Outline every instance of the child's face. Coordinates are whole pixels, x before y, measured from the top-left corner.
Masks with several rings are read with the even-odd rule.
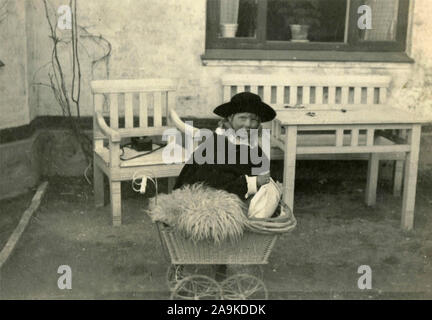
[[[245,112],[243,113],[237,113],[229,117],[229,120],[232,128],[236,131],[243,128],[249,132],[250,129],[258,129],[261,123],[260,119],[256,114],[252,113]]]

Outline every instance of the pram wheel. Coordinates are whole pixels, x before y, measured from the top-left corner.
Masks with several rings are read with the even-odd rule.
[[[228,300],[264,300],[268,299],[268,292],[264,282],[260,279],[254,276],[247,274],[237,274],[228,278],[221,283],[222,291],[222,295],[223,299]]]
[[[252,265],[228,265],[227,272],[227,278],[234,275],[239,274],[246,274],[257,277],[261,280],[263,280],[264,276],[264,271],[262,265],[254,265],[250,264]]]
[[[178,282],[172,291],[171,296],[171,300],[222,300],[222,290],[220,285],[213,279],[207,276],[201,275],[195,275],[184,278]]]
[[[167,284],[171,291],[173,290],[178,282],[187,277],[195,275],[204,275],[212,277],[214,272],[211,265],[177,265],[171,264],[168,268],[166,275]]]
[[[168,268],[166,276],[167,280],[168,287],[169,287],[171,291],[176,285],[179,281],[186,277],[185,273],[184,272],[184,266],[182,265],[177,265],[171,264]]]

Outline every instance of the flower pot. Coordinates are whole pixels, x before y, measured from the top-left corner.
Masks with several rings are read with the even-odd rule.
[[[309,25],[297,25],[294,24],[290,25],[290,26],[292,38],[291,41],[296,42],[308,42],[309,40],[307,39],[308,35],[308,31],[310,27]]]
[[[238,24],[221,24],[221,31],[222,37],[227,38],[234,38],[236,34],[238,26]]]

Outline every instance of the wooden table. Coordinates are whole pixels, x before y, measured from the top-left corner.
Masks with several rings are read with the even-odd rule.
[[[387,106],[362,105],[354,108],[320,109],[307,108],[303,109],[288,109],[277,112],[277,117],[272,124],[272,141],[284,151],[283,199],[293,210],[294,196],[295,168],[297,155],[306,154],[336,154],[365,153],[369,154],[368,174],[365,199],[367,205],[374,205],[376,200],[376,192],[378,176],[379,154],[384,153],[400,153],[405,156],[404,184],[403,193],[401,226],[405,231],[413,228],[418,161],[421,132],[421,124],[425,121],[411,113]],[[325,131],[331,131],[335,139],[330,143],[321,143],[319,137]],[[302,139],[298,139],[298,131],[309,131],[307,136],[302,134]],[[315,141],[318,143],[298,143],[299,140],[306,140]]]

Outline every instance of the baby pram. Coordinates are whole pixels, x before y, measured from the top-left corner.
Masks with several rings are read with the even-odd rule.
[[[283,215],[275,218],[267,219],[255,219],[249,220],[248,230],[244,232],[243,237],[236,243],[225,241],[219,244],[208,241],[194,242],[183,237],[175,231],[167,227],[162,223],[156,223],[164,252],[169,254],[171,264],[167,272],[167,281],[171,291],[171,299],[201,300],[206,299],[244,300],[255,299],[268,299],[268,294],[266,286],[258,274],[262,275],[262,271],[251,274],[241,272],[230,276],[221,282],[218,282],[210,276],[202,274],[193,274],[184,271],[184,265],[247,265],[260,266],[268,263],[268,259],[278,237],[281,233],[288,232],[294,229],[296,225],[296,219],[286,204],[281,201],[280,205]]]
[[[156,222],[157,229],[165,256],[170,263],[166,276],[168,285],[171,291],[171,299],[200,300],[235,300],[268,299],[268,291],[262,279],[262,274],[261,266],[268,263],[268,259],[277,239],[280,234],[292,231],[295,227],[297,222],[291,210],[284,202],[280,201],[278,211],[280,212],[278,216],[266,219],[249,219],[242,237],[236,243],[228,240],[216,244],[212,241],[193,241],[184,237],[175,230],[161,222]],[[198,265],[234,265],[253,266],[256,272],[242,272],[236,273],[219,282],[209,275],[201,273],[198,268],[189,268],[188,272],[185,267]],[[157,202],[157,182],[156,187],[155,199]]]

